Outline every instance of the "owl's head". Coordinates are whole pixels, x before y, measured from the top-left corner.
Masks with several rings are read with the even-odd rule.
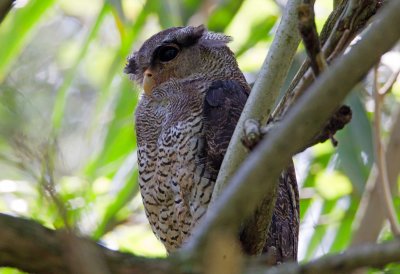
[[[147,40],[138,51],[133,53],[128,59],[127,64],[124,71],[143,88],[146,94],[151,94],[152,90],[159,85],[171,79],[182,79],[190,77],[199,76],[209,79],[215,79],[228,78],[237,74],[237,70],[241,74],[233,54],[226,44],[231,40],[229,36],[222,34],[207,31],[203,25],[195,27],[191,26],[169,28],[154,35]]]

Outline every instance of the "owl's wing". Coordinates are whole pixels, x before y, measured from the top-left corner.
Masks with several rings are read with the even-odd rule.
[[[218,80],[213,82],[206,92],[204,103],[204,127],[205,145],[203,155],[204,163],[207,170],[213,179],[216,179],[219,169],[233,133],[242,111],[248,97],[249,90],[244,87],[238,82],[234,80]]]
[[[230,140],[247,99],[249,90],[240,85],[237,81],[231,80],[220,80],[212,83],[205,96],[204,107],[204,128],[205,134],[204,165],[214,181],[217,175]],[[290,260],[297,261],[297,247],[299,223],[299,200],[295,173],[293,165],[289,165],[282,173],[280,180],[275,208],[269,230],[267,241],[264,246],[264,252],[268,252],[271,247],[276,250],[276,258],[277,262],[282,262]]]

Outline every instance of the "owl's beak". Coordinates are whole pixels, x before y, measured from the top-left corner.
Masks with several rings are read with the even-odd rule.
[[[147,95],[151,95],[153,89],[155,85],[155,81],[153,76],[153,72],[149,69],[146,69],[146,71],[144,73],[143,87],[144,91]]]

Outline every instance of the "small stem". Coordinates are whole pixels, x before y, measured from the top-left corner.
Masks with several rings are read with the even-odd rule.
[[[392,74],[386,82],[379,90],[379,94],[382,95],[386,95],[392,88],[398,77],[400,73],[400,69],[397,70],[397,71]]]
[[[396,216],[396,212],[393,205],[392,201],[392,197],[389,186],[390,185],[388,177],[386,161],[385,154],[380,134],[381,128],[381,108],[384,98],[384,94],[379,93],[378,74],[378,66],[375,66],[374,71],[374,92],[375,106],[374,113],[375,111],[374,128],[374,140],[375,146],[376,163],[378,171],[379,181],[381,185],[382,189],[381,193],[383,202],[386,210],[387,217],[391,226],[391,229],[394,235],[399,236],[400,234],[400,227]]]

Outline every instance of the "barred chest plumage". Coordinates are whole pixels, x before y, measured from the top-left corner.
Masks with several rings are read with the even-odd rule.
[[[195,82],[179,82],[171,81],[153,91],[152,97],[144,95],[139,104],[136,114],[136,126],[138,142],[139,183],[146,213],[154,233],[163,242],[169,253],[180,246],[188,238],[193,227],[205,213],[210,200],[214,183],[209,177],[202,162],[203,136],[203,115],[204,87]]]

